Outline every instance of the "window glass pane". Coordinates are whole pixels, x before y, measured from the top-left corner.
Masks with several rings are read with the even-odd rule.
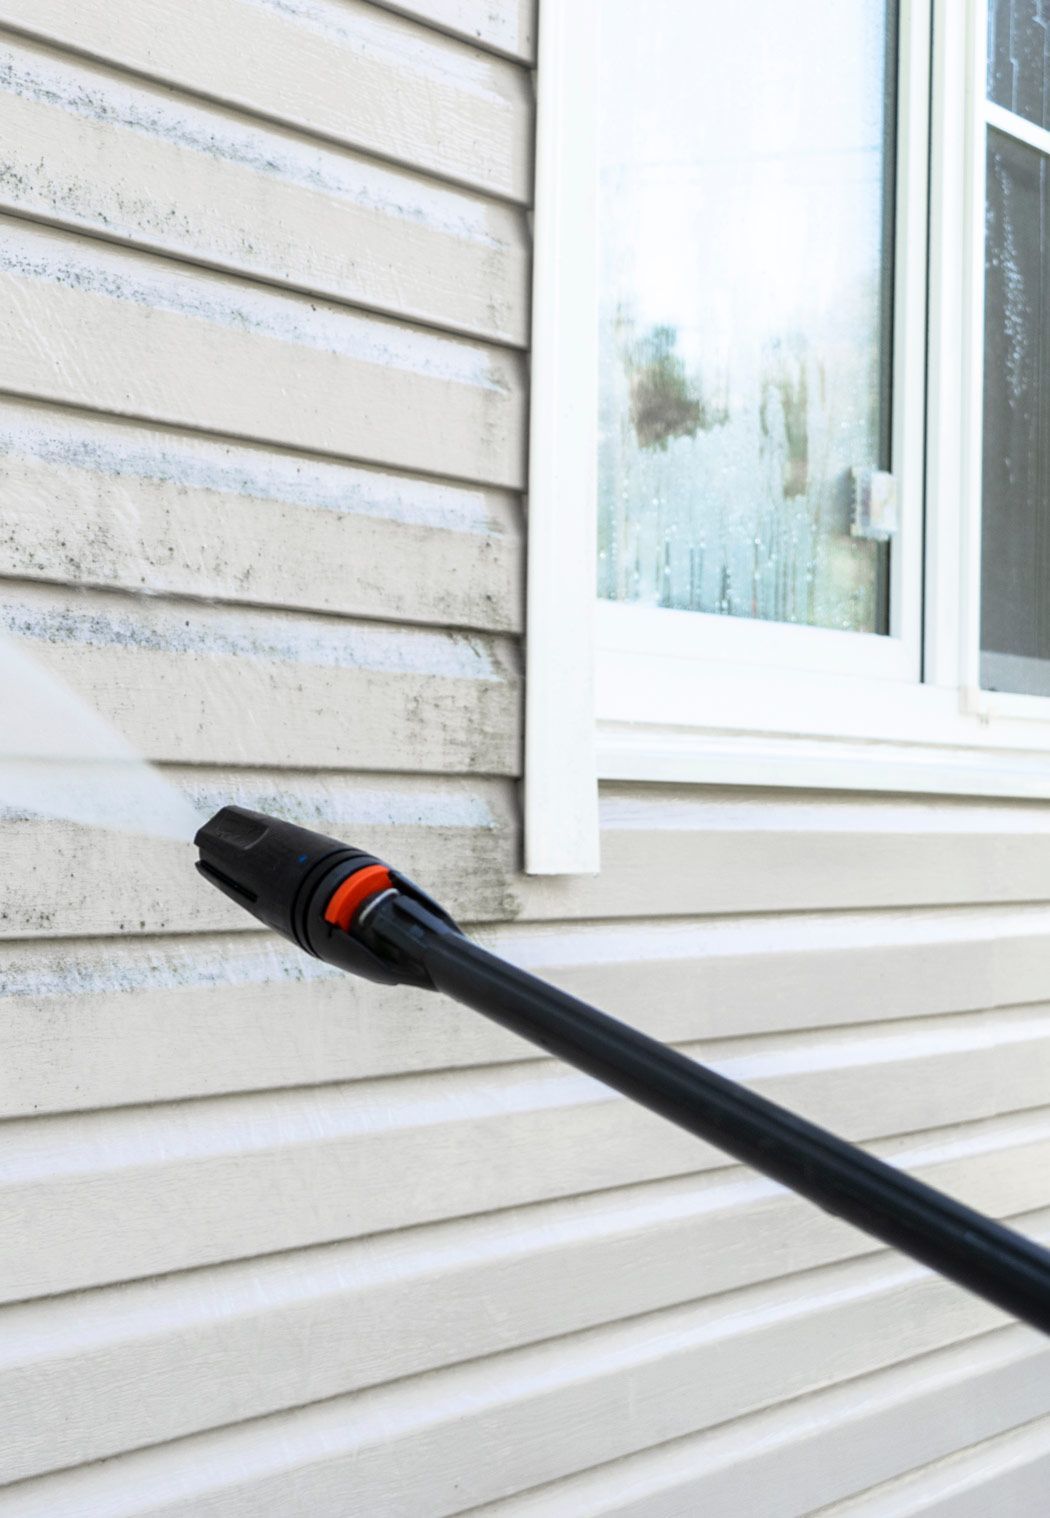
[[[999,132],[990,132],[988,149],[984,395],[981,660],[982,684],[987,688],[1050,695],[1050,250],[1048,246],[1048,158]]]
[[[853,471],[889,468],[895,9],[884,0],[752,0],[747,6],[707,0],[603,0],[601,45],[599,589],[607,599],[868,632],[887,631],[888,545],[852,533]]]
[[[1050,128],[1050,0],[989,0],[988,94],[993,101],[1043,127]]]

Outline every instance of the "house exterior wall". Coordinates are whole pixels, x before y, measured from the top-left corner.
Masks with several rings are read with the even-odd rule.
[[[104,712],[205,811],[235,799],[353,839],[415,874],[489,945],[1029,1232],[1050,1236],[1050,815],[1043,804],[657,786],[604,787],[600,877],[535,879],[520,873],[520,736],[532,18],[525,0],[419,0],[385,8],[355,0],[0,0],[0,490],[0,623]],[[673,1518],[694,1515],[1042,1513],[1050,1463],[1050,1355],[1035,1334],[467,1013],[429,997],[349,982],[271,938],[195,878],[185,847],[8,815],[0,833],[0,1427],[0,1516],[351,1515]]]

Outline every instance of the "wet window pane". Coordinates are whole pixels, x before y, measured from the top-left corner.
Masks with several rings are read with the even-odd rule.
[[[1050,0],[989,0],[988,93],[991,100],[1041,126],[1050,129]]]
[[[707,0],[603,0],[601,45],[599,590],[606,599],[867,632],[887,631],[889,545],[852,534],[853,470],[889,469],[895,8],[884,0],[753,0],[745,6]]]
[[[981,660],[982,683],[986,688],[1050,695],[1050,235],[1048,231],[1049,159],[1023,144],[991,131],[988,151],[984,399]]]

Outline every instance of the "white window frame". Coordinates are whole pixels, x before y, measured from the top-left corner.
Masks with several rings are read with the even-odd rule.
[[[892,465],[902,496],[902,525],[891,554],[891,628],[887,637],[601,602],[596,595],[597,312],[595,31],[601,0],[541,0],[534,273],[526,729],[526,869],[534,873],[585,873],[598,868],[597,781],[677,782],[1050,798],[1050,698],[990,693],[978,687],[986,125],[991,124],[1046,151],[1050,135],[986,101],[987,0],[902,0],[900,20]]]

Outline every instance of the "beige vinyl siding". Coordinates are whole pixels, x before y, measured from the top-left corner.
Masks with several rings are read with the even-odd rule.
[[[522,346],[526,339],[524,211],[518,206],[487,200],[289,129],[246,120],[233,112],[53,51],[5,39],[0,44],[0,125],[7,145],[0,203],[4,209],[213,267],[465,333]]]
[[[365,462],[513,487],[523,484],[524,363],[515,351],[463,340],[293,294],[9,218],[0,218],[0,360],[13,391],[28,397],[325,454],[349,453]]]
[[[844,1486],[863,1486],[946,1451],[951,1462],[976,1427],[1012,1429],[1034,1409],[1044,1409],[1047,1354],[1035,1337],[1013,1326],[866,1376],[860,1386],[849,1382],[589,1472],[474,1511],[474,1518],[537,1518],[540,1514],[582,1512],[619,1518],[679,1518],[698,1513],[747,1514],[747,1518],[783,1518],[784,1513],[818,1512],[828,1518],[827,1497]],[[978,1444],[972,1464],[978,1488],[987,1472],[987,1450]],[[1033,1495],[1029,1506],[1001,1507],[1005,1513],[1039,1513],[1039,1499]],[[898,1515],[926,1512],[923,1507],[905,1505],[889,1510]],[[867,1514],[866,1493],[855,1510]],[[978,1507],[973,1518],[985,1518],[989,1508]],[[958,1518],[958,1509],[950,1508],[943,1518]]]
[[[498,774],[514,774],[518,753],[516,650],[502,638],[290,613],[200,606],[187,618],[182,607],[92,591],[79,593],[36,586],[5,596],[0,626],[20,639],[40,664],[79,689],[95,709],[118,724],[135,746],[158,760],[199,764],[261,764],[278,766]]]
[[[536,12],[535,0],[503,0],[494,5],[488,0],[377,0],[389,9],[418,19],[468,40],[507,54],[521,62],[531,63],[535,56]]]
[[[0,977],[9,994],[0,1028],[0,1117],[78,1110],[426,1071],[540,1061],[540,1052],[480,1018],[458,1013],[436,1020],[433,998],[411,989],[392,991],[352,981],[274,938],[201,932],[196,934],[65,942],[60,964],[47,938],[0,943]],[[671,1041],[749,1051],[752,1037],[810,1050],[826,1028],[845,1050],[845,1029],[866,1043],[861,1059],[870,1059],[888,1025],[935,1036],[952,1027],[957,1050],[969,1039],[997,1039],[1000,1024],[983,1009],[1004,1002],[1003,1022],[1041,1032],[1049,975],[1050,911],[1041,905],[1012,908],[641,921],[624,925],[476,926],[476,936],[499,953]],[[421,865],[436,880],[436,858]],[[881,1046],[892,1057],[892,1032]],[[124,1013],[133,996],[135,1016]]]
[[[235,110],[247,117],[272,121],[478,191],[521,203],[529,199],[531,176],[530,81],[524,68],[361,0],[165,0],[137,0],[133,6],[81,0],[0,0],[0,22],[17,34],[50,43]],[[484,8],[494,15],[521,16],[521,0],[497,0]]]
[[[158,431],[91,415],[6,400],[0,415],[0,570],[6,577],[213,598],[222,602],[357,616],[378,621],[520,633],[522,625],[521,535],[519,501],[509,492],[241,444],[188,432]],[[415,569],[411,576],[399,572],[406,557]],[[55,502],[63,505],[60,525],[56,520]]]
[[[125,731],[203,811],[234,800],[326,829],[387,856],[433,890],[486,944],[1036,1236],[1050,1239],[1050,818],[1041,804],[614,785],[602,790],[603,874],[590,881],[522,876],[519,801],[532,7],[523,0],[127,0],[0,0],[0,624]],[[805,1513],[1041,1516],[1049,1446],[1050,1350],[1029,1330],[467,1012],[423,994],[356,983],[298,954],[197,879],[187,847],[0,814],[0,1518],[441,1518],[470,1511],[497,1518],[778,1518]]]
[[[1050,1472],[1050,1419],[1040,1418],[1027,1425],[986,1441],[965,1452],[938,1462],[933,1467],[890,1483],[872,1493],[829,1509],[826,1518],[865,1514],[870,1518],[899,1518],[919,1512],[929,1518],[980,1518],[992,1511],[1007,1513],[1036,1513],[1044,1506]]]

